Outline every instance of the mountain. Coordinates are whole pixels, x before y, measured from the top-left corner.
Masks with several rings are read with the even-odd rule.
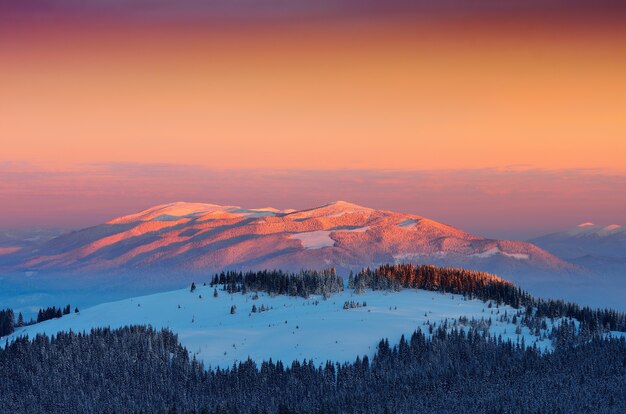
[[[505,276],[527,274],[531,271],[551,273],[571,270],[575,267],[529,242],[487,239],[417,215],[378,210],[341,201],[306,210],[249,209],[233,206],[180,202],[161,205],[133,214],[117,218],[100,225],[64,234],[30,249],[3,256],[5,269],[35,271],[107,271],[115,269],[179,270],[205,272],[226,269],[271,269],[298,270],[304,268],[322,268],[333,266],[341,270],[353,270],[385,263],[414,262],[463,267],[499,273]]]
[[[38,228],[32,228],[28,229],[19,229],[5,230],[0,232],[0,256],[14,253],[24,249],[32,249],[36,246],[44,242],[52,239],[64,233],[64,231],[60,229],[50,229],[46,228],[42,229]]]
[[[606,226],[597,225],[588,222],[566,230],[549,234],[530,240],[530,242],[539,246],[547,250],[561,258],[567,260],[584,258],[588,256],[599,258],[626,259],[626,228],[620,225],[614,224]]]
[[[615,298],[622,297],[621,302],[626,292],[626,228],[620,225],[614,224],[606,226],[597,225],[587,222],[566,230],[545,235],[529,241],[549,251],[562,259],[574,264],[589,275],[594,284],[593,290],[598,293],[602,293],[602,297],[606,298],[610,296]],[[606,286],[603,292],[597,291],[600,286]]]

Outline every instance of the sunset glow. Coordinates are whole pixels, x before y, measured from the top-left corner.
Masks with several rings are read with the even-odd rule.
[[[165,413],[247,414],[344,413],[617,413],[626,401],[626,269],[626,0],[0,0],[0,414]]]
[[[299,171],[368,170],[420,171],[478,169],[565,171],[599,169],[611,175],[626,173],[626,30],[616,13],[526,11],[522,13],[366,13],[350,19],[338,13],[316,18],[208,18],[199,7],[200,18],[164,18],[157,6],[149,18],[138,12],[126,18],[84,10],[75,15],[69,2],[57,2],[61,11],[49,20],[27,9],[10,10],[0,28],[0,141],[0,165],[5,173],[26,170],[92,175],[93,165],[113,164],[190,166],[212,170],[284,170]],[[0,191],[5,207],[16,203],[15,184],[4,180]],[[85,194],[71,179],[63,184],[74,199],[83,200]],[[119,176],[97,177],[105,187],[114,187]],[[281,207],[296,207],[303,204],[294,193]],[[195,201],[215,202],[213,194],[198,194]],[[313,198],[322,202],[327,194],[320,192]],[[286,190],[277,188],[275,197],[283,197]],[[412,212],[425,213],[416,204]],[[262,189],[252,190],[260,198]]]

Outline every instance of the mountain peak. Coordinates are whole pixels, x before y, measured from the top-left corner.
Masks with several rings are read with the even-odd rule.
[[[138,268],[204,270],[281,268],[287,270],[333,266],[346,269],[356,269],[377,264],[409,261],[454,266],[466,265],[488,271],[534,267],[545,269],[568,268],[568,264],[528,243],[486,239],[420,216],[375,209],[340,200],[313,208],[295,211],[268,208],[256,209],[201,203],[178,202],[160,205],[86,229],[61,236],[40,247],[36,254],[26,256],[21,266],[31,269],[83,269]]]
[[[345,215],[358,213],[369,214],[375,211],[374,209],[362,206],[348,202],[339,200],[321,206],[303,210],[300,210],[289,213],[290,217],[303,219],[308,218],[336,217]]]
[[[107,224],[125,224],[137,222],[156,221],[169,221],[181,219],[190,219],[199,218],[210,215],[246,216],[244,217],[285,214],[301,214],[307,216],[363,212],[368,213],[374,211],[373,209],[345,201],[339,200],[317,207],[311,209],[301,210],[281,210],[270,207],[250,209],[243,208],[239,206],[180,201],[157,205],[136,213],[115,218],[107,222]]]
[[[530,240],[530,242],[535,244],[566,260],[578,259],[585,257],[614,257],[621,258],[626,257],[626,228],[619,224],[601,225],[589,223],[584,223],[577,226],[561,231],[552,233]]]
[[[188,219],[196,219],[200,220],[204,218],[229,217],[233,218],[240,217],[260,217],[292,213],[295,210],[280,210],[270,207],[252,209],[248,209],[237,206],[190,202],[179,201],[155,206],[134,214],[120,217],[111,220],[106,224],[125,224],[138,222],[155,221],[172,221]]]
[[[122,224],[143,221],[161,221],[174,218],[180,218],[205,214],[220,210],[226,209],[227,207],[214,204],[187,202],[181,201],[158,205],[136,213],[116,218],[106,224]]]
[[[341,200],[337,200],[337,201],[332,202],[325,205],[319,208],[325,208],[330,207],[343,209],[350,210],[373,210],[370,208],[366,207],[345,201]]]
[[[590,222],[586,222],[578,225],[575,227],[565,231],[564,234],[571,236],[606,236],[622,232],[623,228],[620,224],[611,224],[606,226],[600,225],[595,224]]]
[[[604,227],[596,233],[600,236],[610,236],[615,234],[622,233],[624,232],[624,228],[620,225],[616,224],[611,224],[609,225]]]

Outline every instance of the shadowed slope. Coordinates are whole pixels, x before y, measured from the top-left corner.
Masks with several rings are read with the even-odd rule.
[[[342,201],[319,207],[305,210],[247,209],[235,206],[180,202],[157,206],[140,212],[111,220],[105,224],[63,235],[43,244],[28,254],[23,253],[19,268],[33,270],[99,270],[123,268],[178,269],[204,271],[227,269],[245,269],[278,268],[289,270],[334,266],[340,269],[358,269],[383,263],[417,262],[459,266],[508,273],[514,272],[568,270],[574,267],[530,243],[487,239],[420,216],[373,209]]]

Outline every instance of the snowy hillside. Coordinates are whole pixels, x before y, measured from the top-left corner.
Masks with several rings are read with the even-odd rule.
[[[297,270],[333,266],[341,270],[355,270],[384,263],[417,262],[469,268],[526,278],[537,272],[557,273],[572,270],[574,266],[529,243],[517,241],[488,239],[421,216],[373,209],[342,201],[338,201],[323,206],[298,211],[267,208],[255,209],[209,204],[179,202],[157,206],[138,213],[113,219],[104,224],[65,234],[31,249],[7,252],[0,261],[7,271],[99,272],[114,269],[183,270],[187,272],[220,271],[224,269],[250,270],[269,269]]]
[[[418,327],[428,333],[427,321],[438,326],[446,321],[451,326],[460,318],[493,320],[488,333],[515,341],[523,339],[527,345],[537,344],[540,349],[551,349],[551,341],[545,337],[547,331],[543,328],[537,337],[526,327],[521,327],[521,335],[516,334],[517,325],[511,320],[518,311],[508,306],[490,304],[479,300],[467,300],[462,296],[422,290],[405,289],[399,292],[369,291],[358,295],[349,290],[331,296],[327,301],[316,295],[307,299],[282,295],[272,296],[260,292],[255,300],[255,293],[244,294],[221,291],[214,298],[214,287],[198,286],[194,292],[184,289],[98,305],[60,318],[17,329],[7,340],[24,335],[32,337],[39,333],[54,334],[60,331],[88,331],[93,327],[119,327],[136,324],[148,324],[154,327],[168,327],[178,334],[180,341],[189,351],[208,365],[226,367],[249,357],[257,361],[272,359],[285,361],[312,359],[316,365],[328,361],[352,361],[359,355],[372,356],[380,339],[388,338],[391,344],[397,343],[401,335],[410,336]],[[354,308],[343,309],[346,302],[354,302]],[[252,313],[252,306],[257,307],[257,313]],[[236,312],[231,314],[232,306],[236,306]],[[548,319],[547,329],[552,325]]]

